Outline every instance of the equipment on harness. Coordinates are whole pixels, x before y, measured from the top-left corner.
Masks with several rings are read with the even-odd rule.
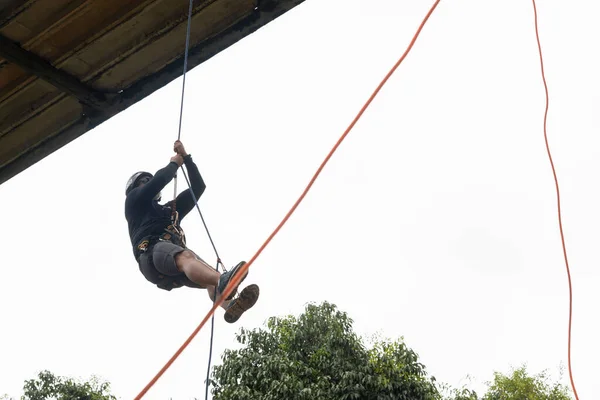
[[[145,171],[139,171],[132,175],[129,179],[126,185],[126,195],[128,195],[138,184],[140,179],[147,176],[147,177],[152,178],[153,178],[153,174],[150,173]],[[162,195],[161,191],[154,196],[153,200],[160,201]]]
[[[172,224],[165,228],[164,232],[157,236],[143,239],[136,247],[137,251],[137,258],[139,263],[139,257],[140,255],[149,251],[150,260],[152,260],[152,249],[155,244],[161,241],[167,241],[186,249],[186,243],[185,234],[181,227],[177,227],[176,224]],[[158,288],[169,291],[176,288],[188,285],[194,285],[186,276],[178,276],[174,277],[158,274],[159,281],[155,283]]]
[[[181,227],[176,226],[175,224],[171,224],[166,228],[164,233],[159,236],[159,240],[169,241],[182,247],[186,248],[186,239],[185,234]]]
[[[186,239],[185,234],[182,228],[172,224],[165,228],[164,232],[159,235],[152,238],[144,238],[136,247],[140,254],[145,252],[156,243],[159,241],[167,241],[180,246],[186,249]]]

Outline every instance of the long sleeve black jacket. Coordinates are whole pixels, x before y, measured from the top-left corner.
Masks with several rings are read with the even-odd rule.
[[[164,233],[166,228],[171,224],[172,206],[172,201],[162,205],[154,198],[173,178],[179,167],[175,162],[171,162],[166,166],[158,171],[145,185],[133,189],[127,196],[125,202],[125,216],[128,223],[129,234],[135,257],[138,257],[137,246],[143,239],[153,239]],[[184,160],[194,195],[197,201],[207,187],[196,165],[189,154]],[[176,197],[176,209],[179,214],[179,222],[194,208],[195,204],[190,189],[186,189]]]

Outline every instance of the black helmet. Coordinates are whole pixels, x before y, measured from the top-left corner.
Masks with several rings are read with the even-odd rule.
[[[151,173],[143,171],[139,171],[132,175],[129,179],[126,186],[126,195],[128,195],[137,185],[139,181],[139,179],[145,176],[149,176],[151,179],[153,176]]]

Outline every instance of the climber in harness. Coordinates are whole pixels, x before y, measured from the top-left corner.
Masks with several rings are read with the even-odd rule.
[[[242,261],[230,270],[223,273],[217,271],[186,246],[185,234],[179,225],[181,221],[195,206],[194,197],[197,201],[204,191],[206,187],[198,168],[179,140],[174,145],[175,154],[168,164],[153,175],[148,172],[137,172],[130,177],[126,187],[125,214],[134,255],[143,276],[150,282],[162,289],[169,291],[175,288],[186,287],[206,289],[212,301],[219,299],[233,277],[239,274],[241,267],[246,263]],[[236,322],[242,314],[255,304],[259,296],[259,287],[254,284],[244,288],[236,298],[237,286],[221,305],[225,310],[225,320],[230,323]],[[161,206],[161,191],[175,176],[178,168],[185,164],[188,173],[191,187],[178,195],[175,199]],[[240,283],[247,277],[247,271],[240,281]]]

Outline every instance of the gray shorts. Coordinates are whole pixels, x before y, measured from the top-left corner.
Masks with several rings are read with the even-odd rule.
[[[205,288],[193,282],[182,272],[178,270],[175,260],[176,255],[185,250],[192,251],[167,241],[160,241],[149,247],[147,251],[141,254],[139,258],[139,267],[140,271],[149,282],[153,283],[162,289],[167,290],[184,286],[196,288]]]

